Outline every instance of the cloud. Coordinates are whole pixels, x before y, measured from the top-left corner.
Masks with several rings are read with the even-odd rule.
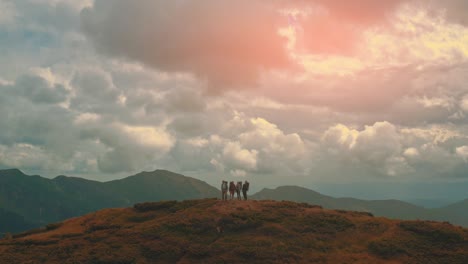
[[[229,87],[249,84],[255,81],[261,69],[274,69],[287,67],[290,63],[285,47],[286,41],[277,31],[281,17],[274,5],[266,1],[216,1],[212,0],[200,1],[161,1],[145,0],[132,3],[124,0],[112,1],[96,0],[93,7],[84,9],[81,14],[83,29],[93,42],[99,51],[108,54],[140,61],[159,70],[169,72],[185,72],[194,74],[201,79],[208,81],[213,90]]]
[[[39,174],[72,174],[105,180],[120,177],[143,170],[163,168],[195,176],[216,184],[218,178],[239,177],[254,178],[258,185],[302,184],[311,186],[314,181],[391,180],[420,181],[466,178],[466,158],[468,109],[466,24],[463,20],[466,7],[465,1],[340,1],[336,0],[297,1],[281,0],[227,1],[203,0],[149,1],[125,1],[20,0],[0,2],[0,33],[2,37],[0,71],[0,165],[27,168]],[[288,12],[297,18],[297,24],[288,28]],[[206,83],[214,94],[204,91]]]
[[[166,152],[170,150],[174,143],[174,138],[169,134],[162,128],[153,127],[137,126],[120,125],[117,125],[128,137],[132,139],[133,142],[142,146],[156,149],[162,152]]]
[[[76,73],[71,81],[71,84],[74,89],[75,95],[71,101],[72,107],[88,112],[100,112],[113,105],[117,102],[119,93],[114,84],[112,78],[108,73],[98,69],[90,70],[92,69],[86,69]]]
[[[411,147],[412,148],[407,148],[403,153],[403,155],[409,158],[417,158],[420,154],[417,148]]]
[[[344,2],[339,0],[316,0],[315,2],[325,7],[331,15],[336,17],[344,21],[351,21],[357,23],[363,24],[376,23],[380,23],[385,20],[385,16],[394,11],[397,7],[403,3],[408,2],[408,0],[389,0],[385,1],[363,0],[348,1]]]
[[[357,50],[358,46],[363,43],[363,31],[377,25],[387,24],[388,19],[405,0],[372,1],[372,0],[345,1],[331,0],[317,0],[312,3],[318,4],[306,15],[300,17],[302,30],[298,36],[299,45],[303,46],[305,52],[317,54],[353,55]],[[311,0],[304,4],[311,8]]]
[[[224,146],[223,153],[223,158],[226,163],[231,166],[236,167],[243,168],[249,170],[255,170],[257,167],[257,160],[258,150],[251,150],[243,148],[242,147],[239,142],[229,142]]]
[[[132,3],[123,0],[111,1],[96,0],[93,6],[85,8],[81,14],[82,26],[85,33],[93,42],[98,50],[106,54],[138,61],[162,71],[191,73],[208,82],[212,90],[218,90],[249,85],[255,82],[260,74],[265,71],[278,69],[282,70],[294,68],[286,47],[288,40],[278,29],[287,27],[288,23],[285,14],[289,10],[306,10],[296,17],[303,32],[300,40],[307,53],[330,54],[348,54],[361,39],[362,31],[372,26],[386,21],[385,17],[396,10],[403,0],[376,1],[363,0],[347,2],[337,1],[245,1],[217,1],[213,0],[197,1],[155,1],[145,0]]]
[[[333,178],[341,172],[346,171],[349,178],[360,177],[390,177],[396,177],[413,179],[434,178],[439,178],[443,175],[448,178],[464,177],[460,173],[467,167],[464,163],[467,138],[455,128],[433,126],[424,128],[412,128],[398,127],[388,122],[378,122],[372,125],[366,126],[361,130],[353,129],[341,124],[329,128],[322,137],[321,148],[319,156],[320,164],[313,168]]]
[[[260,150],[269,156],[277,155],[285,160],[291,160],[298,159],[305,153],[304,143],[299,135],[295,133],[286,134],[275,125],[262,118],[252,118],[249,125],[251,126],[249,130],[239,135],[238,137],[243,146],[247,146],[251,148]]]
[[[217,144],[223,145],[223,154],[218,161],[222,163],[226,169],[230,169],[234,171],[238,169],[253,173],[271,173],[280,171],[298,174],[303,174],[305,170],[304,164],[309,154],[305,144],[301,137],[296,133],[286,134],[274,124],[262,118],[249,118],[241,113],[236,113],[230,123],[224,128],[228,131],[237,130],[238,134],[225,133],[221,132],[221,142]]]
[[[332,79],[314,75],[308,76],[297,81],[291,82],[291,76],[272,76],[271,79],[266,81],[261,92],[281,102],[292,104],[300,104],[330,107],[338,111],[369,112],[386,110],[396,101],[405,96],[410,90],[409,84],[411,84],[410,80],[419,74],[413,67],[407,66],[403,67],[392,67],[381,69],[370,69],[361,71],[349,76],[336,76]]]
[[[18,77],[14,82],[8,82],[0,83],[0,88],[5,98],[6,96],[17,97],[14,99],[21,100],[26,99],[33,103],[44,104],[58,104],[64,102],[69,97],[69,92],[63,84],[54,79],[54,76],[47,70],[35,69]]]
[[[369,161],[379,161],[387,159],[392,156],[399,155],[401,151],[401,146],[400,142],[399,135],[395,126],[388,122],[378,122],[371,126],[366,126],[364,130],[359,133],[353,146],[353,150],[363,159]]]
[[[63,85],[59,84],[50,84],[44,79],[39,76],[28,75],[22,76],[16,80],[16,85],[12,88],[17,95],[22,96],[30,100],[35,103],[43,103],[54,104],[64,102],[67,98],[68,92]]]
[[[468,146],[461,146],[456,148],[456,154],[462,158],[465,162],[468,162]]]
[[[468,25],[468,15],[466,11],[468,8],[468,2],[464,0],[450,0],[442,1],[432,0],[427,2],[423,1],[422,3],[425,4],[429,3],[430,6],[434,8],[438,11],[442,11],[446,19],[450,21],[464,25]]]
[[[467,112],[468,112],[468,95],[465,95],[460,101],[460,107],[462,111]]]
[[[379,173],[385,175],[395,175],[406,171],[406,161],[400,156],[402,148],[400,141],[399,135],[394,125],[388,122],[378,122],[370,126],[367,126],[361,131],[356,130],[340,124],[330,128],[326,131],[322,137],[322,146],[329,157],[333,160],[338,159],[340,166],[349,166],[357,168],[372,168],[369,172]]]
[[[88,118],[84,118],[82,115],[78,117],[80,134],[80,141],[87,142],[100,146],[95,153],[97,156],[97,165],[100,171],[106,173],[133,172],[145,167],[167,154],[175,144],[175,140],[172,135],[165,131],[165,127],[145,126],[135,126],[114,122],[106,122],[87,113]]]
[[[370,126],[365,126],[364,130],[359,131],[340,124],[330,128],[325,132],[322,138],[322,142],[328,147],[330,152],[338,154],[344,151],[351,151],[359,158],[366,161],[376,162],[384,160],[391,156],[396,155],[401,151],[401,146],[398,134],[394,125],[388,122],[378,122]]]
[[[16,15],[16,10],[14,4],[9,1],[4,0],[0,0],[0,26],[5,25],[7,25],[13,23],[14,20],[17,14]]]

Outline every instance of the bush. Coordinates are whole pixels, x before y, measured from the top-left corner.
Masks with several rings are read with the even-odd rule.
[[[172,207],[177,204],[177,201],[163,201],[154,203],[153,202],[139,203],[134,205],[134,209],[137,211],[142,212],[152,211],[168,209]]]
[[[60,222],[58,223],[51,223],[47,225],[46,224],[46,229],[47,231],[54,230],[60,227],[61,225],[62,227],[62,223]]]
[[[96,224],[98,225],[93,225],[89,227],[86,231],[86,233],[89,233],[102,230],[117,229],[118,229],[121,227],[117,225],[101,224]]]
[[[347,214],[354,216],[366,216],[373,217],[375,216],[371,213],[369,212],[357,211],[353,211],[343,210],[337,209],[339,210],[335,210],[335,211],[340,213]]]
[[[389,259],[390,258],[394,258],[407,253],[406,251],[401,244],[396,241],[392,240],[387,240],[383,240],[370,242],[368,246],[370,252],[383,258]]]
[[[141,223],[154,219],[155,217],[151,215],[135,215],[127,218],[128,221],[130,222],[137,223]]]
[[[455,231],[453,226],[449,224],[443,224],[435,223],[427,221],[404,221],[399,224],[400,227],[405,230],[413,233],[417,235],[422,236],[427,240],[434,243],[448,244],[453,243],[460,243],[464,242],[464,238],[460,234]]]
[[[46,228],[42,227],[40,228],[38,228],[26,231],[18,234],[14,234],[13,237],[14,238],[19,238],[35,234],[42,233],[47,231]]]
[[[293,229],[298,232],[311,232],[318,233],[333,234],[339,232],[345,231],[356,226],[347,218],[339,215],[331,214],[320,213],[320,214],[309,215],[309,216],[300,218],[299,221],[300,224],[295,226]]]

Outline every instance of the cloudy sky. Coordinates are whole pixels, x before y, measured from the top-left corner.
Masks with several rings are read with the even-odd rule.
[[[377,189],[397,183],[452,184],[468,181],[468,1],[462,0],[355,0],[351,1],[327,0],[304,1],[268,0],[159,0],[0,0],[0,168],[14,168],[48,177],[65,174],[103,181],[123,177],[145,170],[166,169],[199,178],[217,186],[220,179],[249,180],[258,188],[294,184],[312,188],[320,184],[345,184],[372,183]]]

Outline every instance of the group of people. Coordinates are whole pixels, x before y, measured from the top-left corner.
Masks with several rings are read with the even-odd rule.
[[[242,201],[241,194],[240,194],[242,190],[242,192],[244,200],[247,200],[247,193],[249,189],[249,182],[247,181],[246,180],[243,184],[242,181],[238,181],[236,185],[234,182],[235,181],[231,181],[228,187],[228,182],[223,180],[221,186],[222,196],[222,200],[228,200],[227,194],[229,189],[230,199],[231,200],[235,199],[234,198],[234,194],[237,193],[237,199]]]

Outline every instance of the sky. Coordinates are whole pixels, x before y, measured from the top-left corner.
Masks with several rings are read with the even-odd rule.
[[[401,186],[433,186],[439,196],[450,195],[467,198],[468,190],[452,186],[468,186],[468,0],[390,0],[384,1],[294,0],[139,0],[0,0],[0,168],[18,168],[27,173],[53,177],[62,174],[103,181],[120,178],[143,171],[166,169],[204,180],[216,186],[222,180],[250,180],[254,189],[284,185],[299,185],[314,189],[339,183],[343,195],[404,196]],[[431,197],[419,189],[419,196]]]

